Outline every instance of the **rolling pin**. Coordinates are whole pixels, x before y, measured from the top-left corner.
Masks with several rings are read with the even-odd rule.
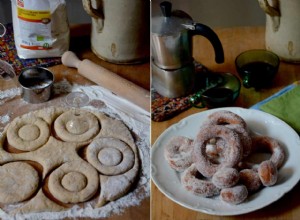
[[[78,72],[83,76],[101,86],[109,90],[117,95],[126,99],[137,105],[142,108],[148,112],[150,111],[150,92],[147,90],[142,88],[135,84],[104,68],[87,59],[81,61],[72,51],[66,51],[62,56],[62,62],[65,66],[77,68]]]

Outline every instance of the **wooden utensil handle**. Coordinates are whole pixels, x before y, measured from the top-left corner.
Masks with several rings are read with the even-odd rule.
[[[145,110],[149,112],[150,110],[150,92],[147,90],[142,88],[135,84],[104,68],[87,59],[80,61],[73,52],[67,51],[69,52],[64,53],[62,57],[62,63],[67,66],[77,68],[79,73],[90,80],[103,87],[106,88],[117,95],[126,99],[130,101],[139,106]]]

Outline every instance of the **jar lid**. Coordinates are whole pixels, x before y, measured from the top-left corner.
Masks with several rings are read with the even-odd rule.
[[[174,35],[186,29],[184,25],[192,24],[193,22],[192,18],[187,14],[183,11],[179,10],[172,11],[172,5],[169,1],[165,1],[160,4],[160,5],[162,13],[163,16],[159,16],[155,17],[152,18],[152,28],[151,30],[153,34],[156,34],[164,36]]]

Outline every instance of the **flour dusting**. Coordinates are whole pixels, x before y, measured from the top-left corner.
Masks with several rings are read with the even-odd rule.
[[[7,114],[8,115],[0,116],[0,122],[1,124],[5,124],[9,122],[10,118],[11,117]]]
[[[1,90],[0,93],[0,105],[1,105],[10,100],[13,99],[21,94],[21,88],[10,88],[12,89],[5,90]]]
[[[150,127],[149,123],[146,123],[141,120],[138,120],[128,113],[131,109],[127,109],[128,111],[121,111],[104,101],[107,95],[107,91],[103,90],[103,88],[99,86],[87,86],[75,84],[71,84],[68,80],[64,79],[54,84],[53,91],[53,95],[65,95],[71,92],[82,92],[89,96],[90,103],[82,108],[93,111],[100,111],[112,117],[123,121],[132,132],[139,152],[142,168],[139,174],[138,181],[134,189],[123,197],[115,201],[111,202],[100,208],[93,208],[94,203],[87,203],[84,207],[74,206],[70,210],[59,212],[48,212],[17,215],[12,218],[0,209],[0,218],[5,219],[52,219],[75,218],[85,217],[98,218],[107,218],[112,215],[121,214],[129,207],[139,206],[144,199],[150,196]],[[18,87],[13,89],[7,90],[0,94],[0,105],[14,98],[22,92]],[[7,113],[6,115],[0,115],[0,124],[6,124],[10,121],[10,117]],[[124,101],[116,99],[118,103]],[[63,102],[62,105],[67,106]]]

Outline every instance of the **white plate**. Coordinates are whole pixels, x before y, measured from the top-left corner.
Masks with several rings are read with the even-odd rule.
[[[219,108],[198,113],[190,116],[173,125],[163,132],[153,145],[151,151],[151,172],[153,181],[163,194],[175,202],[187,208],[213,215],[237,215],[251,212],[264,207],[276,201],[289,191],[296,185],[300,178],[299,158],[300,152],[300,139],[297,133],[283,121],[269,114],[256,110],[237,108]],[[223,202],[217,197],[211,198],[205,198],[194,195],[183,188],[180,182],[180,174],[169,167],[164,157],[164,147],[166,143],[172,136],[181,135],[194,139],[203,121],[213,112],[221,109],[228,110],[240,115],[246,122],[251,131],[262,135],[266,135],[277,139],[285,149],[287,154],[286,160],[283,166],[279,171],[279,177],[276,185],[264,188],[258,192],[248,197],[246,201],[238,205],[230,205]]]

